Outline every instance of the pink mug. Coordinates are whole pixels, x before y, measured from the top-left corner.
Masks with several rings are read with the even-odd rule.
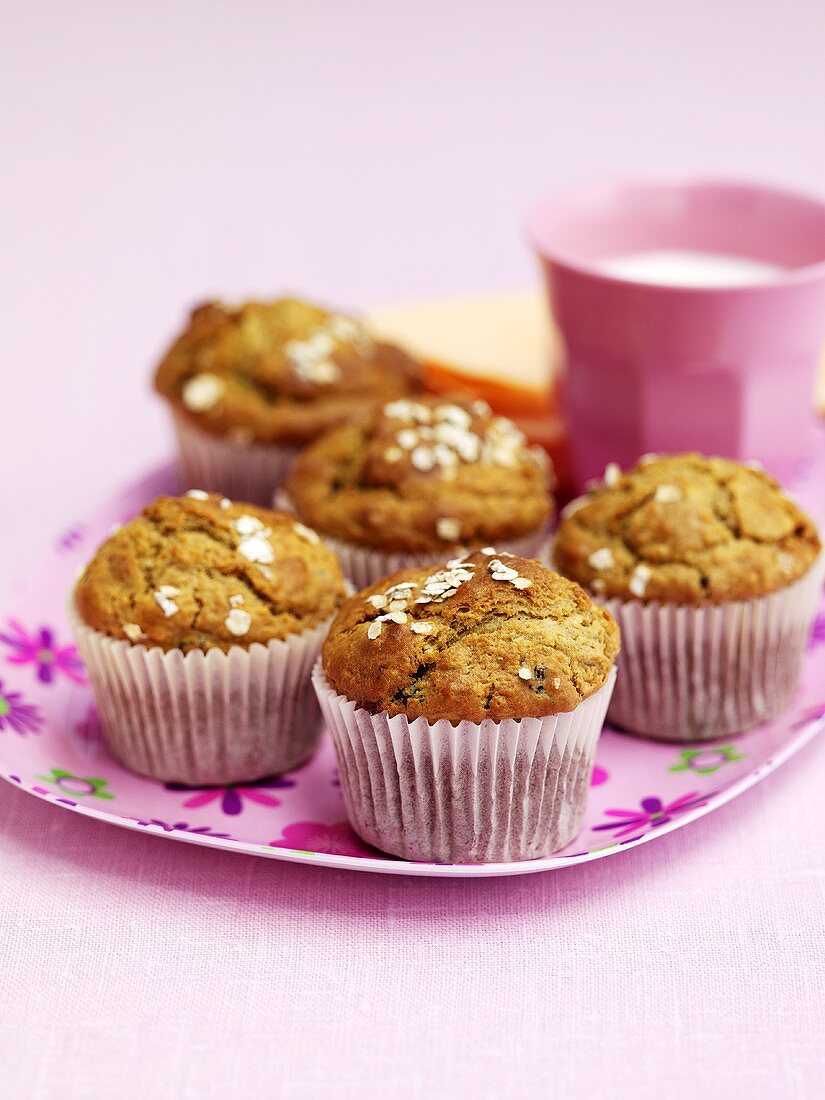
[[[561,390],[569,428],[573,475],[578,491],[613,460],[626,467],[647,452],[694,451],[762,462],[781,482],[795,482],[816,456],[819,426],[813,405],[815,370],[825,337],[825,202],[768,186],[714,181],[660,182],[619,181],[561,191],[542,202],[529,220],[529,238],[543,265],[552,313],[566,344],[566,367]],[[615,276],[604,265],[608,259],[660,250],[676,250],[742,257],[784,269],[755,284],[729,286],[664,285]]]

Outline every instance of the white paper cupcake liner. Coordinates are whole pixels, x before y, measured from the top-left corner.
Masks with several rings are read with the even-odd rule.
[[[173,414],[173,421],[179,447],[181,474],[186,488],[197,488],[220,493],[234,500],[270,506],[273,493],[284,479],[299,449],[280,446],[276,444],[242,443],[201,431],[181,415]]]
[[[128,769],[159,780],[198,785],[223,785],[253,780],[293,769],[307,760],[316,748],[322,728],[320,711],[309,677],[329,626],[329,621],[280,641],[222,650],[169,651],[116,639],[86,626],[72,604],[68,615],[95,694],[105,740],[113,755]]]
[[[617,659],[618,679],[608,714],[608,721],[630,732],[666,741],[684,742],[712,740],[742,732],[776,716],[788,706],[796,690],[825,572],[825,555],[820,556],[805,576],[787,587],[765,597],[699,608],[613,598],[599,601],[618,621],[623,646]]]
[[[570,713],[516,720],[450,723],[370,713],[330,688],[319,660],[311,674],[324,717],[335,743],[347,813],[354,829],[364,840],[382,850],[409,860],[452,863],[509,862],[546,856],[570,843],[581,827],[596,749],[616,676],[613,668],[604,686]]]
[[[354,585],[357,590],[363,589],[375,581],[407,568],[441,565],[447,560],[471,552],[465,548],[442,548],[419,552],[405,551],[389,552],[363,547],[343,541],[319,531],[320,536],[339,558],[344,574]],[[540,557],[548,538],[548,528],[544,527],[538,531],[517,539],[495,540],[491,543],[499,551],[505,551],[526,558]],[[284,489],[280,489],[275,492],[272,503],[275,508],[297,514],[291,499]]]

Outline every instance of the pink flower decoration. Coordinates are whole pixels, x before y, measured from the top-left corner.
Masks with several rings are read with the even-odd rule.
[[[21,693],[6,690],[0,680],[0,732],[4,732],[8,728],[21,736],[39,733],[44,720],[37,708],[25,701]]]
[[[223,814],[236,816],[242,812],[245,800],[270,808],[279,806],[282,801],[262,788],[277,789],[287,789],[295,786],[296,781],[280,776],[273,776],[246,783],[224,787],[209,787],[191,786],[177,782],[167,782],[164,789],[174,792],[184,792],[192,794],[181,804],[186,808],[197,809],[218,801]]]
[[[353,831],[347,821],[341,821],[330,824],[308,821],[291,824],[285,827],[281,838],[270,843],[270,846],[300,851],[318,852],[328,854],[376,858],[376,852],[364,844]]]
[[[81,662],[73,645],[58,646],[52,630],[47,627],[42,627],[36,633],[30,634],[17,622],[13,620],[9,622],[9,633],[0,633],[0,641],[11,648],[13,652],[7,659],[9,663],[19,665],[32,664],[36,666],[38,679],[47,685],[53,682],[56,673],[62,673],[73,682],[80,684],[85,683]]]
[[[78,739],[84,744],[91,745],[100,743],[102,739],[99,714],[95,705],[90,703],[83,718],[74,725],[74,732]]]
[[[613,830],[615,837],[619,838],[648,827],[655,828],[665,824],[675,817],[698,807],[704,806],[716,791],[701,796],[695,792],[691,792],[666,804],[658,797],[653,796],[642,799],[638,809],[606,809],[605,814],[615,820],[602,823],[593,827],[594,831]]]
[[[593,771],[591,781],[591,786],[597,786],[601,785],[607,781],[609,774],[606,769],[598,765],[595,765]]]
[[[807,708],[799,715],[792,725],[792,729],[797,730],[802,728],[811,722],[819,720],[825,716],[825,703],[818,703]]]

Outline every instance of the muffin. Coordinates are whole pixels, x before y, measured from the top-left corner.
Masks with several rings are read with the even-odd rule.
[[[333,554],[314,533],[289,516],[193,490],[183,498],[161,497],[103,543],[75,585],[70,615],[98,703],[105,738],[113,754],[129,769],[156,779],[203,785],[248,781],[295,768],[312,754],[321,730],[320,714],[309,676],[331,618],[345,595],[343,575]]]
[[[410,860],[458,863],[512,861],[544,856],[565,846],[580,829],[598,739],[613,686],[620,633],[612,617],[579,587],[534,561],[487,549],[437,568],[411,568],[379,581],[345,601],[331,627],[312,677],[336,748],[348,816],[358,835],[378,848]]]
[[[327,429],[344,422],[368,402],[381,402],[419,390],[419,366],[399,348],[387,343],[373,341],[359,321],[301,301],[284,299],[269,303],[249,302],[235,307],[213,301],[193,310],[188,326],[171,347],[157,369],[155,387],[171,406],[185,482],[268,506],[295,452]]]
[[[669,741],[702,741],[737,733],[775,716],[788,705],[796,688],[825,570],[820,540],[813,522],[761,467],[693,454],[647,457],[624,475],[615,465],[608,468],[604,483],[568,507],[560,522],[553,553],[556,568],[591,591],[616,617],[622,629],[623,648],[608,720],[635,733]]]
[[[404,566],[435,564],[461,551],[490,544],[530,557],[539,552],[553,508],[550,493],[551,469],[544,450],[529,447],[511,421],[492,414],[486,402],[468,399],[422,398],[393,400],[352,423],[329,432],[301,453],[291,469],[285,484],[284,505],[293,507],[300,518],[321,533],[340,556],[346,573],[359,588]]]

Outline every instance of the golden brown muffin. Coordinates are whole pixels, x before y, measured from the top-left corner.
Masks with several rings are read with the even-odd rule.
[[[454,559],[441,569],[409,568],[377,582],[344,602],[323,647],[323,668],[331,688],[367,710],[453,721],[537,717],[572,710],[604,684],[619,647],[619,630],[611,616],[592,601],[583,589],[534,561],[485,549],[462,559]]]
[[[86,625],[110,636],[166,649],[222,649],[272,641],[314,626],[333,614],[346,592],[338,560],[313,532],[289,516],[194,490],[182,498],[160,497],[105,542],[80,577],[75,590],[75,605]]]
[[[813,522],[762,469],[728,460],[687,454],[671,456],[648,456],[623,475],[617,467],[609,466],[604,483],[568,507],[559,527],[554,548],[554,563],[560,571],[601,596],[690,605],[744,600],[763,596],[785,587],[806,573],[821,551],[820,540]]]
[[[286,446],[302,446],[330,427],[344,422],[366,402],[384,401],[419,390],[419,365],[397,346],[374,341],[356,320],[298,300],[283,299],[268,303],[252,301],[235,307],[212,301],[193,310],[186,330],[179,336],[157,368],[155,389],[170,401],[175,411],[204,431],[246,443],[276,443]]]
[[[514,539],[541,530],[552,513],[549,460],[542,450],[528,447],[523,436],[510,421],[493,415],[485,402],[461,398],[450,400],[433,397],[392,401],[358,421],[324,435],[298,457],[284,486],[300,517],[321,532],[339,540],[384,551],[437,551]]]

